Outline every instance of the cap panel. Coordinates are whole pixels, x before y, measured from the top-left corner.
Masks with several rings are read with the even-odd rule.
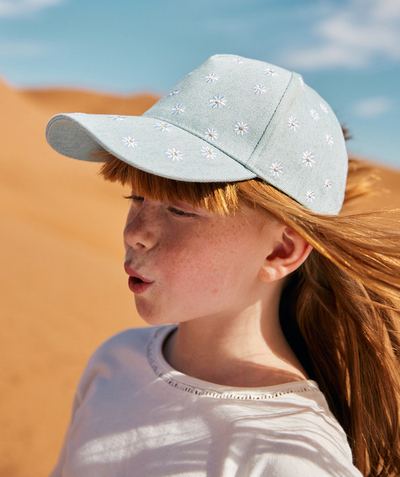
[[[277,110],[260,141],[256,150],[246,165],[257,174],[313,211],[319,213],[338,214],[343,203],[348,161],[342,130],[338,120],[329,106],[313,89],[305,85],[300,75],[295,73]]]
[[[224,152],[242,164],[247,162],[271,118],[291,78],[291,72],[261,61],[240,58],[230,55],[215,55],[198,68],[184,78],[165,96],[146,112],[143,116],[157,118],[178,126],[198,137],[207,139],[207,131],[213,129],[217,135],[212,142],[213,146]]]

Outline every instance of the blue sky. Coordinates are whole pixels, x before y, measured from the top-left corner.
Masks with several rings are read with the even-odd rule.
[[[348,125],[354,138],[348,146],[351,151],[400,167],[400,0],[203,0],[199,1],[179,0],[0,0],[0,77],[9,84],[21,87],[66,86],[127,94],[145,91],[164,92],[214,53],[231,53],[267,61],[301,73],[307,83],[315,89],[331,104],[341,122]]]

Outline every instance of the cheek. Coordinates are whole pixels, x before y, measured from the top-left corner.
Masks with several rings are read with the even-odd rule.
[[[246,272],[243,268],[247,265],[248,250],[238,238],[219,233],[191,236],[190,240],[186,240],[184,236],[177,239],[175,243],[168,246],[168,253],[163,262],[163,268],[168,274],[167,279],[171,286],[179,291],[201,295],[205,293],[216,295],[225,289],[234,289]]]

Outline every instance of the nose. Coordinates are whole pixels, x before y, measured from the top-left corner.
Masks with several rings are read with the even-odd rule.
[[[125,247],[129,247],[135,250],[142,250],[144,251],[152,249],[157,243],[159,239],[159,225],[160,217],[157,211],[157,204],[151,201],[145,199],[138,203],[133,202],[128,213],[127,219],[123,234],[124,238]]]

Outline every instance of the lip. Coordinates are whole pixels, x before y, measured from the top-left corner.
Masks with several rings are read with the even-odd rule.
[[[141,294],[145,292],[155,281],[147,278],[140,274],[135,270],[128,265],[124,265],[125,271],[129,276],[128,283],[129,288],[133,293],[137,294]]]

